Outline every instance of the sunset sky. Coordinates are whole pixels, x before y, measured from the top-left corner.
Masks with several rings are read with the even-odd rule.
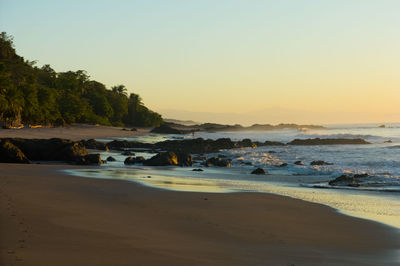
[[[12,35],[19,54],[30,60],[38,60],[38,65],[49,64],[57,71],[85,69],[93,79],[103,82],[108,86],[123,84],[132,92],[140,94],[148,107],[170,118],[232,123],[274,123],[285,122],[310,123],[400,122],[400,1],[379,0],[313,1],[300,0],[282,1],[211,1],[206,0],[158,1],[35,1],[1,0],[0,5],[0,30]]]

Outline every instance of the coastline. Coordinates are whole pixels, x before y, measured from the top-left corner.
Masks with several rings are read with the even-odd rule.
[[[0,128],[0,138],[24,138],[37,139],[60,138],[69,139],[74,141],[78,141],[84,139],[94,139],[116,137],[124,137],[141,136],[147,134],[150,130],[147,128],[137,128],[136,127],[137,131],[132,131],[127,127],[125,131],[123,127],[100,126],[81,124],[77,124],[64,127],[45,127],[33,128],[11,129],[6,129]]]
[[[64,174],[58,170],[81,167],[65,165],[27,165],[1,164],[0,182],[1,186],[1,221],[1,256],[4,264],[27,265],[92,265],[96,264],[115,265],[139,264],[144,265],[185,265],[189,264],[228,265],[256,265],[260,264],[285,265],[378,265],[396,265],[390,262],[389,251],[400,249],[398,231],[378,223],[343,215],[328,207],[277,195],[258,193],[227,193],[177,192],[150,188],[131,182],[115,180],[83,178]]]

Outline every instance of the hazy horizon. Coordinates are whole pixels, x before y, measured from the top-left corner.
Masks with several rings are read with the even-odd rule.
[[[104,83],[109,87],[120,84],[125,84],[129,92],[138,93],[149,108],[159,112],[166,118],[198,120],[211,122],[248,124],[257,123],[346,123],[399,122],[400,76],[397,72],[400,67],[400,1],[320,1],[314,0],[292,1],[125,1],[13,1],[5,0],[0,2],[0,19],[1,29],[14,37],[17,52],[29,60],[38,60],[38,65],[49,64],[57,71],[84,69],[94,79]]]

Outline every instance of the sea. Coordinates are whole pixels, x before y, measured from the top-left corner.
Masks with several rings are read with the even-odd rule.
[[[98,139],[99,141],[128,140],[150,143],[171,139],[203,138],[208,139],[228,138],[235,140],[250,139],[254,141],[278,141],[286,143],[296,139],[321,138],[361,138],[371,143],[367,145],[327,145],[305,146],[267,146],[255,148],[246,148],[223,150],[218,153],[203,155],[207,157],[219,156],[231,160],[232,168],[203,167],[200,161],[196,161],[194,167],[150,167],[138,165],[124,165],[123,161],[127,157],[118,152],[109,151],[101,153],[102,158],[113,157],[118,161],[106,163],[99,168],[64,170],[70,174],[87,177],[126,180],[159,189],[182,191],[218,193],[236,193],[239,198],[241,192],[272,193],[328,206],[341,213],[352,216],[375,221],[400,229],[400,123],[380,124],[364,124],[324,125],[325,129],[276,130],[272,131],[208,132],[197,132],[193,135],[171,135],[149,134],[144,136],[126,137],[116,137],[105,139]],[[360,180],[359,186],[330,186],[328,182],[344,174],[369,174]],[[144,151],[134,150],[135,155],[150,158],[156,154]],[[259,167],[267,171],[267,175],[254,175],[250,172]],[[314,166],[309,163],[319,160],[327,161],[330,165]],[[204,171],[191,171],[195,168],[200,168]],[[294,163],[301,160],[301,164]]]

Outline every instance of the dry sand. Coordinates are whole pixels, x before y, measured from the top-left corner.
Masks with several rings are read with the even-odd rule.
[[[385,250],[399,249],[398,233],[391,228],[372,222],[342,215],[327,207],[281,196],[253,193],[220,194],[175,192],[153,189],[130,182],[114,180],[89,179],[64,175],[56,170],[75,166],[57,165],[22,165],[0,164],[0,245],[1,265],[285,265],[398,265],[389,263]]]
[[[128,130],[122,130],[125,129],[121,127],[117,127],[99,126],[78,124],[74,125],[65,127],[49,128],[44,127],[42,128],[34,128],[12,129],[4,129],[0,128],[0,138],[12,138],[16,137],[21,138],[35,138],[40,139],[57,138],[61,138],[74,140],[89,139],[93,138],[97,139],[100,138],[121,137],[125,137],[143,135],[149,132],[149,129],[141,128],[137,128],[137,131],[130,131],[131,128],[124,128]]]

